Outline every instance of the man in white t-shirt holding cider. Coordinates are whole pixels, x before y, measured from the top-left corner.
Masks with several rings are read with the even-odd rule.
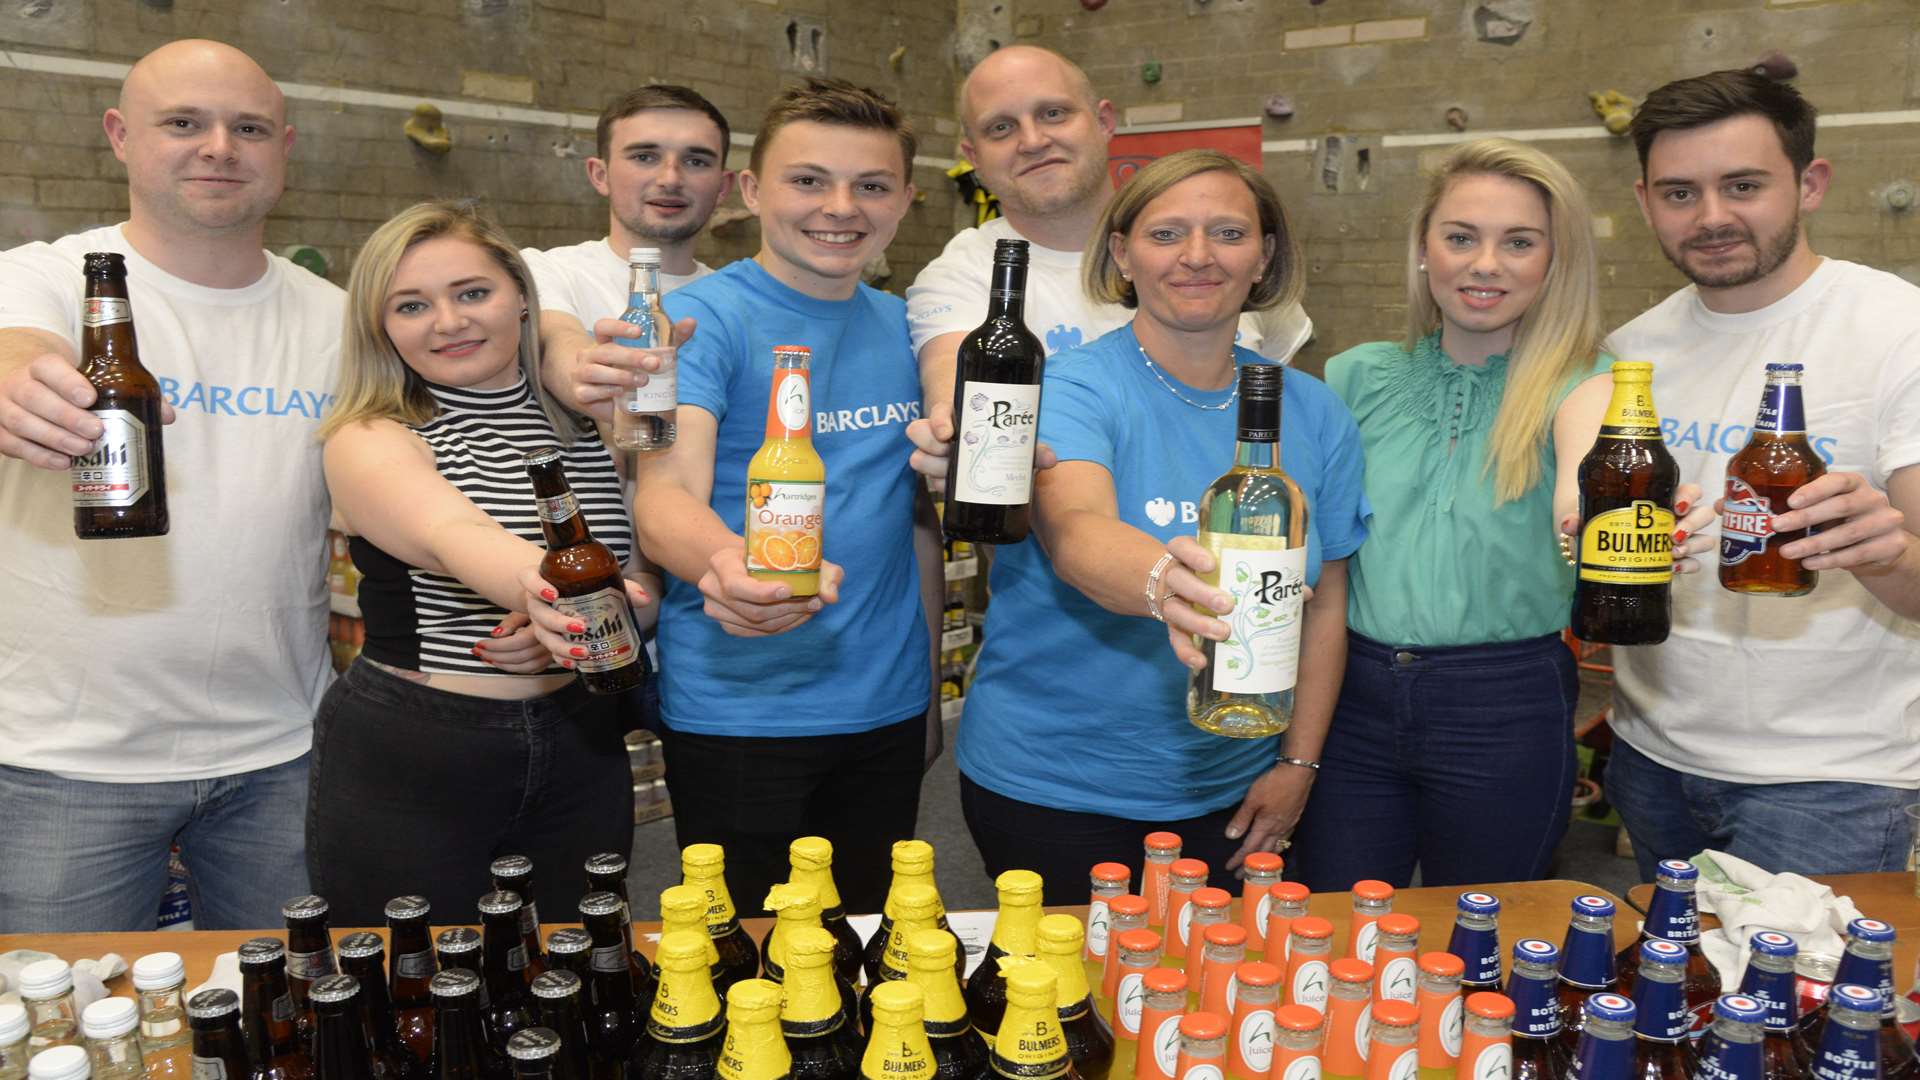
[[[343,311],[342,290],[262,249],[265,220],[282,193],[293,134],[280,90],[250,57],[219,42],[183,39],[154,50],[133,66],[103,124],[114,153],[127,167],[131,210],[127,222],[0,252],[0,546],[8,552],[0,590],[0,932],[152,930],[167,881],[169,847],[177,841],[192,878],[193,919],[200,928],[255,929],[278,924],[281,901],[305,891],[305,805],[312,716],[329,681],[325,535],[330,510],[314,433],[332,398]],[[76,368],[87,252],[123,256],[138,350],[170,405],[164,439],[171,532],[156,538],[80,541],[73,535],[68,457],[87,453],[103,426],[87,409],[96,392]]]
[[[1904,869],[1911,839],[1903,806],[1920,800],[1920,521],[1920,288],[1866,266],[1817,256],[1801,219],[1818,208],[1832,181],[1831,164],[1813,156],[1815,110],[1791,86],[1742,69],[1678,80],[1649,93],[1631,126],[1644,173],[1635,186],[1643,214],[1668,258],[1692,283],[1612,334],[1606,346],[1616,357],[1655,363],[1654,396],[1668,447],[1688,480],[1711,492],[1724,491],[1727,462],[1746,443],[1771,363],[1802,364],[1807,437],[1829,469],[1771,512],[1774,534],[1817,527],[1780,550],[1821,575],[1810,595],[1788,599],[1729,592],[1713,573],[1674,577],[1672,635],[1661,645],[1613,649],[1615,750],[1605,779],[1607,793],[1629,828],[1642,876],[1651,881],[1656,861],[1720,849],[1777,872],[1838,873]]]

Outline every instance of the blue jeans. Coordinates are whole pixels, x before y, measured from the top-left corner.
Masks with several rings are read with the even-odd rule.
[[[1569,822],[1571,791],[1576,771],[1572,726],[1579,685],[1571,654],[1556,634],[1510,643],[1449,647],[1393,647],[1350,631],[1346,671],[1315,783],[1287,856],[1286,876],[1318,892],[1348,890],[1356,880],[1374,878],[1405,888],[1418,864],[1424,886],[1531,880],[1544,876]]]
[[[1917,790],[1850,782],[1812,781],[1769,784],[1741,784],[1682,772],[1658,763],[1616,737],[1604,780],[1606,795],[1629,829],[1641,878],[1652,882],[1659,860],[1686,859],[1707,848],[1724,851],[1772,872],[1791,872],[1806,875],[1905,870],[1911,842],[1910,825],[1902,807],[1920,800]]]
[[[282,925],[281,903],[309,891],[304,856],[308,755],[290,762],[250,772],[202,780],[138,783],[109,783],[66,779],[41,771],[0,766],[0,933],[27,933],[154,930],[164,889],[171,845],[177,841],[190,876],[189,893],[195,929],[269,929]]]

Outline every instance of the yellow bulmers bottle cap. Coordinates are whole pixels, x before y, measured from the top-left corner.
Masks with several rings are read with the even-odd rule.
[[[941,905],[937,890],[933,886],[922,883],[909,883],[896,890],[893,916],[896,921],[934,918],[940,913]]]
[[[898,1025],[918,1024],[922,1018],[924,1010],[924,994],[919,986],[904,980],[884,981],[872,990],[870,999],[877,1022]]]
[[[778,984],[762,979],[748,979],[734,984],[727,992],[727,1015],[730,1023],[772,1022],[778,1019],[782,1001],[782,989]]]
[[[724,849],[718,844],[703,843],[686,846],[682,852],[682,862],[683,872],[690,873],[697,869],[709,872],[720,872],[724,867]]]
[[[810,884],[782,883],[773,886],[764,901],[764,906],[769,910],[774,911],[779,919],[818,920],[820,908],[817,889]]]
[[[1031,1008],[1052,1008],[1055,1004],[1057,976],[1050,966],[1031,957],[1000,957],[1000,965],[1007,984],[1007,999],[1010,1005]]]
[[[811,926],[794,929],[788,934],[786,943],[789,966],[813,966],[830,962],[835,952],[836,942],[832,934],[821,927]]]
[[[830,868],[833,856],[833,849],[830,841],[823,837],[809,836],[799,838],[792,842],[789,849],[791,865],[805,869],[816,870]]]
[[[704,894],[699,888],[687,885],[675,885],[663,890],[660,895],[660,908],[663,920],[704,921],[708,904]]]
[[[1039,904],[1044,885],[1041,875],[1029,870],[1010,870],[1002,873],[994,881],[1002,903]]]
[[[1084,947],[1085,930],[1079,919],[1069,914],[1050,914],[1042,917],[1038,922],[1037,933],[1038,944],[1041,951],[1053,953],[1078,952]]]
[[[953,965],[958,945],[956,938],[950,932],[936,928],[915,930],[908,935],[906,943],[911,965],[915,967],[935,970]]]
[[[707,966],[706,949],[710,941],[706,936],[690,930],[677,930],[662,935],[657,949],[656,959],[662,970],[685,971],[705,970]]]
[[[930,871],[934,860],[934,850],[931,844],[918,840],[896,841],[892,847],[892,868],[895,873],[921,873]]]
[[[1647,381],[1651,378],[1654,366],[1650,361],[1616,361],[1611,369],[1615,381]]]

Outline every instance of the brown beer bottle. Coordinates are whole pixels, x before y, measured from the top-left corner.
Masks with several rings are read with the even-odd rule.
[[[1728,463],[1721,526],[1719,578],[1725,589],[1754,595],[1788,597],[1805,595],[1817,585],[1818,572],[1780,554],[1779,547],[1807,536],[1811,529],[1775,534],[1772,525],[1773,516],[1789,511],[1788,500],[1794,491],[1826,473],[1826,467],[1807,439],[1801,384],[1802,364],[1767,364],[1766,385],[1749,441]]]
[[[1572,613],[1572,633],[1583,641],[1621,645],[1657,644],[1667,638],[1671,622],[1671,580],[1673,572],[1674,495],[1679,481],[1678,466],[1664,445],[1651,392],[1652,363],[1622,361],[1613,366],[1613,393],[1597,440],[1578,467],[1581,524],[1576,546],[1577,578]]]
[[[126,538],[166,535],[169,529],[162,436],[162,395],[156,378],[140,363],[128,296],[124,257],[118,253],[93,253],[85,255],[86,298],[83,305],[79,371],[94,387],[98,396],[89,409],[105,427],[87,455],[72,458],[70,470],[76,535],[81,539]]]
[[[584,633],[568,635],[568,641],[585,652],[575,665],[587,690],[601,694],[620,693],[641,685],[645,677],[644,651],[628,605],[620,564],[609,548],[593,539],[584,515],[566,479],[559,449],[546,448],[526,454],[526,467],[532,483],[548,550],[540,565],[541,576],[559,593],[554,609],[586,626]]]
[[[388,985],[397,1036],[423,1067],[429,1061],[433,1040],[433,1004],[429,983],[436,967],[429,923],[430,906],[425,896],[405,895],[389,900],[384,909],[392,950]]]
[[[357,999],[361,992],[361,982],[351,975],[339,974],[324,977],[314,982],[309,994],[317,1014],[314,1062],[315,1080],[367,1080],[374,1075],[364,1027],[357,1006]]]
[[[528,983],[546,970],[546,961],[541,944],[540,925],[533,889],[533,862],[528,856],[515,854],[497,857],[490,862],[489,871],[495,889],[513,892],[522,899],[518,927],[526,957],[525,978]]]
[[[299,1042],[295,1006],[290,991],[283,944],[277,939],[262,936],[243,943],[238,950],[244,1012],[241,1023],[249,1058],[254,1062],[253,1076],[260,1080],[309,1080],[312,1074],[312,1061]]]
[[[621,932],[627,944],[629,963],[637,986],[650,985],[656,976],[648,960],[633,947],[629,894],[627,883],[628,860],[626,855],[615,852],[595,854],[587,859],[584,866],[589,892],[605,891],[614,893],[622,901]]]
[[[338,947],[341,971],[359,981],[356,1010],[365,1026],[371,1080],[412,1080],[422,1072],[424,1067],[400,1039],[388,988],[384,942],[377,933],[357,932],[341,938]],[[316,1067],[320,1049],[316,1043]]]
[[[223,1080],[247,1080],[251,1073],[248,1055],[241,1036],[238,997],[230,989],[216,988],[197,992],[186,1002],[193,1043],[192,1050],[194,1076]]]

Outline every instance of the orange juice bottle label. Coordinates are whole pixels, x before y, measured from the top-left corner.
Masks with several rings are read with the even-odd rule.
[[[1414,954],[1401,952],[1393,953],[1379,952],[1379,973],[1376,979],[1376,1000],[1396,1000],[1417,1004],[1417,966]]]
[[[1259,1008],[1246,1013],[1237,1026],[1234,1036],[1234,1071],[1248,1073],[1260,1077],[1266,1077],[1272,1069],[1276,1026],[1273,1009]]]
[[[1510,1043],[1504,1041],[1488,1044],[1482,1044],[1469,1060],[1463,1059],[1459,1080],[1508,1080],[1512,1075],[1512,1051]]]
[[[824,482],[764,479],[749,476],[747,499],[746,564],[750,571],[778,573],[806,573],[819,571],[822,554],[825,489]]]

